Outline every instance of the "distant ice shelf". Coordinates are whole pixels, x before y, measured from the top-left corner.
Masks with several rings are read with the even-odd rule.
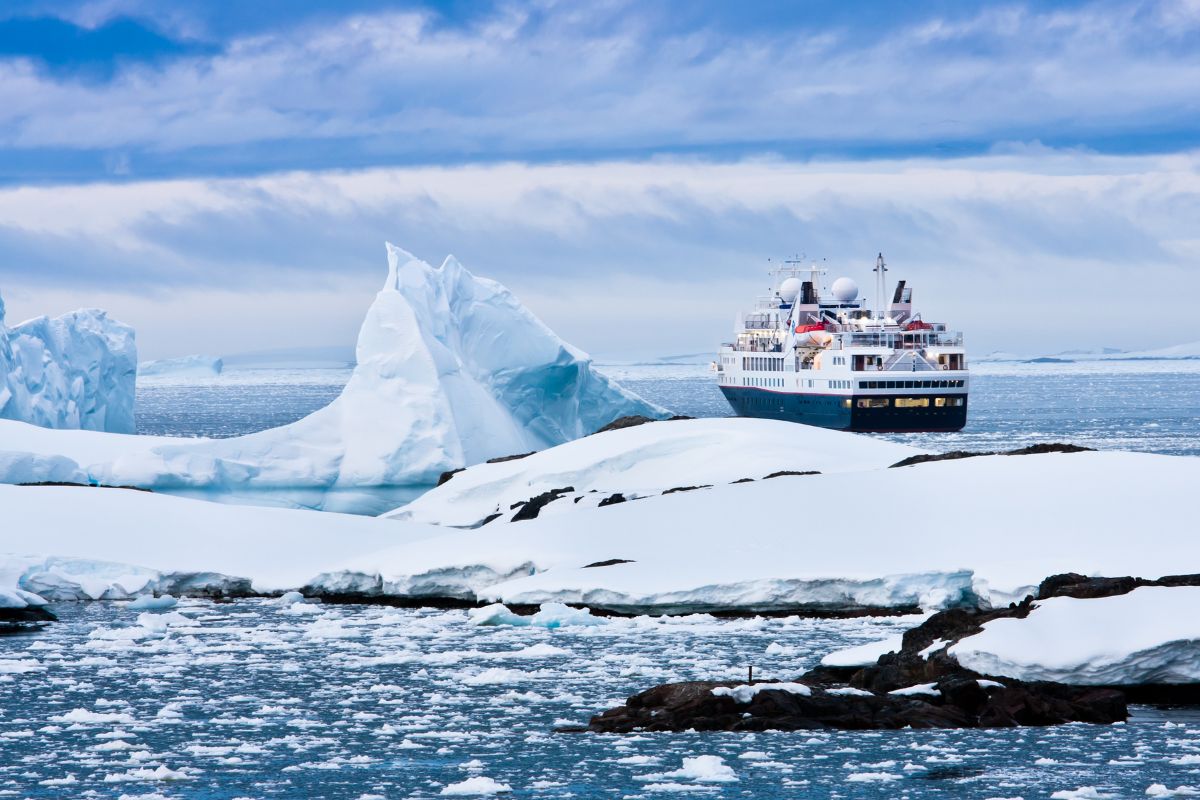
[[[221,374],[224,365],[223,360],[219,357],[200,355],[190,355],[182,357],[142,362],[138,367],[138,377],[156,377],[160,376],[183,377],[213,377]]]

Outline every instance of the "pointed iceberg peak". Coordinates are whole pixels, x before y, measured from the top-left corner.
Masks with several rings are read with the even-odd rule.
[[[388,276],[382,291],[398,291],[398,279],[400,271],[410,263],[414,263],[427,269],[430,266],[409,252],[389,242],[385,242],[388,260]]]

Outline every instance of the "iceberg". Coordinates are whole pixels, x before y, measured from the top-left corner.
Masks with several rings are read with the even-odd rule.
[[[46,428],[134,433],[134,408],[137,361],[133,328],[111,319],[100,309],[83,309],[54,318],[38,317],[10,328],[6,326],[4,303],[0,297],[0,419],[19,421]]]
[[[244,436],[217,440],[114,436],[49,436],[39,430],[0,427],[0,481],[14,483],[58,480],[71,473],[91,484],[124,485],[205,496],[377,514],[397,505],[371,489],[413,487],[412,495],[434,484],[442,473],[496,457],[542,449],[588,434],[623,415],[666,416],[667,412],[622,389],[594,369],[588,356],[560,339],[498,283],[473,276],[451,256],[437,269],[388,243],[389,273],[362,323],[356,350],[357,364],[341,395],[329,405],[292,424]]]
[[[163,376],[180,377],[213,377],[221,374],[224,365],[222,359],[218,357],[199,355],[190,355],[176,358],[146,361],[139,364],[137,372],[139,378]]]

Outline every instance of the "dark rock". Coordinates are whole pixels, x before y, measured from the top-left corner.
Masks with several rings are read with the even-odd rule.
[[[1040,600],[1063,596],[1084,599],[1093,599],[1126,594],[1137,588],[1145,586],[1164,586],[1169,587],[1192,586],[1200,586],[1200,574],[1179,575],[1167,576],[1152,580],[1136,577],[1090,577],[1075,573],[1066,573],[1047,577],[1039,586],[1036,598]]]
[[[436,485],[441,486],[447,482],[455,475],[463,471],[466,468],[460,468],[443,472],[439,477]]]
[[[502,512],[495,512],[490,514],[481,520],[476,527],[481,527],[502,516]]]
[[[616,733],[699,730],[746,731],[832,729],[852,730],[918,728],[964,728],[1059,724],[1074,721],[1109,723],[1128,718],[1124,698],[1119,692],[1103,689],[1079,689],[1053,684],[1027,684],[1011,681],[1000,687],[981,688],[974,679],[964,675],[939,682],[936,687],[941,695],[902,696],[879,693],[867,695],[833,695],[826,688],[814,687],[810,696],[769,688],[769,682],[746,704],[729,697],[713,695],[712,689],[733,684],[701,681],[661,685],[629,698],[625,705],[593,717],[587,729],[595,732]]]
[[[575,491],[574,487],[567,486],[560,489],[552,489],[520,503],[513,504],[510,508],[519,508],[512,518],[512,522],[533,519],[537,517],[543,507],[567,494]]]
[[[626,499],[622,493],[616,493],[600,500],[597,507],[604,507],[616,504],[627,502],[627,497]]]
[[[597,568],[626,563],[634,563],[633,560],[614,558],[585,565],[583,568]]]
[[[489,459],[485,462],[489,464],[502,463],[525,458],[536,453],[538,451],[530,451],[530,452],[497,457]]]
[[[594,432],[599,433],[628,428],[659,421],[661,421],[641,415],[632,415],[621,417],[611,422]],[[693,417],[682,415],[675,415],[664,421],[672,421],[693,419]]]
[[[732,484],[739,484],[753,482],[756,480],[752,478],[744,478],[733,481]]]
[[[763,477],[763,480],[786,476],[802,476],[817,475],[822,474],[818,471],[800,471],[782,470],[770,474]]]
[[[109,489],[119,489],[144,492],[153,493],[153,490],[147,488],[129,485],[86,484],[84,483],[52,481],[42,481],[38,482],[27,482],[15,484],[19,486],[32,487],[48,486],[51,487],[75,487]]]
[[[27,606],[23,608],[0,608],[0,622],[7,623],[35,623],[57,621],[57,616],[43,606]]]
[[[891,465],[892,468],[904,467],[919,464],[939,461],[954,460],[981,456],[1002,455],[1031,455],[1051,453],[1067,453],[1090,452],[1094,449],[1067,443],[1044,443],[1007,451],[953,451],[945,453],[915,455]]]
[[[694,491],[700,489],[711,488],[711,485],[700,485],[698,486],[693,486],[673,487],[662,492],[662,495],[667,495],[680,492]]]

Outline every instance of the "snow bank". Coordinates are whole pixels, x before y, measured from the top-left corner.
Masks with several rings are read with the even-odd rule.
[[[589,358],[557,337],[499,283],[474,277],[451,257],[437,269],[388,244],[389,276],[365,317],[357,344],[357,364],[342,394],[328,406],[293,424],[241,437],[220,440],[116,437],[47,436],[43,431],[0,427],[0,481],[16,483],[61,480],[64,474],[84,475],[84,482],[178,491],[237,492],[308,489],[323,490],[432,485],[442,472],[498,456],[544,448],[589,433],[625,414],[660,416],[666,413],[616,386],[593,369]],[[321,497],[298,501],[280,495],[273,499],[327,508]],[[352,496],[349,502],[370,505],[378,498]]]
[[[1097,599],[1054,598],[1039,602],[1026,619],[1005,618],[988,622],[981,633],[962,639],[948,650],[963,666],[984,674],[1010,677],[1025,681],[1048,680],[1071,684],[1100,685],[1195,683],[1200,679],[1200,587],[1141,587],[1127,594]]]
[[[260,591],[283,591],[308,586],[321,593],[417,599],[435,597],[552,608],[555,602],[630,613],[676,613],[721,610],[939,609],[960,604],[1004,604],[1029,594],[1048,575],[1072,571],[1095,575],[1160,577],[1200,561],[1200,543],[1191,535],[1192,493],[1200,481],[1200,459],[1112,452],[982,457],[902,468],[774,479],[674,494],[510,524],[465,530],[395,520],[204,504],[143,492],[79,488],[0,487],[0,552],[26,554],[0,564],[0,587],[11,605],[16,589],[52,597],[129,597],[150,593],[189,594],[208,586],[249,585]],[[501,607],[486,613],[492,624],[510,623]],[[544,624],[564,624],[566,617],[546,612]]]
[[[60,428],[131,433],[135,430],[134,417],[135,382],[137,360],[133,329],[108,317],[105,311],[94,309],[83,309],[55,318],[39,317],[9,328],[5,325],[4,303],[0,298],[0,419],[16,420],[47,428]]]
[[[508,521],[516,512],[513,506],[552,489],[574,488],[544,508],[539,516],[594,507],[618,492],[626,501],[659,494],[671,488],[732,483],[745,478],[758,479],[779,471],[843,472],[885,467],[923,451],[874,438],[773,420],[732,418],[681,420],[648,424],[593,435],[515,460],[472,466],[387,517],[468,528],[499,512],[499,521]]]
[[[781,478],[657,497],[505,525],[462,530],[347,561],[317,583],[382,595],[435,592],[510,604],[570,603],[617,611],[781,610],[875,606],[937,608],[983,600],[1002,605],[1031,593],[1047,575],[1072,571],[1086,574],[1160,576],[1179,572],[1181,564],[1200,563],[1200,542],[1190,535],[1194,486],[1200,485],[1200,459],[1116,452],[987,457],[928,463],[905,468]],[[618,559],[631,562],[589,567]],[[1139,546],[1129,547],[1135,530]]]
[[[176,358],[146,361],[138,365],[137,373],[139,378],[155,376],[192,377],[213,377],[221,374],[224,365],[222,359],[218,357],[199,355],[190,355]]]
[[[16,608],[49,600],[129,599],[148,594],[184,595],[215,592],[277,592],[298,588],[323,569],[353,553],[369,553],[399,542],[439,533],[440,529],[414,524],[386,523],[363,517],[282,509],[229,506],[129,490],[70,487],[19,487],[0,485],[0,506],[5,517],[0,529],[0,604]]]

